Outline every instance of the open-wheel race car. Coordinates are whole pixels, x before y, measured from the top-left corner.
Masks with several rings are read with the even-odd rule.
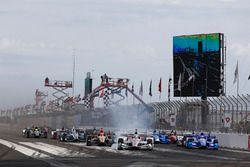
[[[145,134],[138,134],[137,131],[133,134],[123,134],[119,136],[117,140],[118,146],[118,150],[124,150],[122,149],[128,150],[132,149],[141,150],[153,150],[154,144],[154,138]]]
[[[70,142],[81,141],[79,142],[85,141],[85,131],[82,129],[75,129],[74,126],[71,130],[63,129],[65,130],[61,130],[57,133],[59,133],[59,137],[58,137],[60,141],[65,141]]]
[[[195,133],[191,134],[185,134],[182,136],[178,136],[177,146],[183,146],[187,148],[205,148],[217,150],[219,149],[219,146],[218,139],[216,139],[216,136],[211,136],[210,134],[206,135],[205,136],[202,132],[199,136],[199,134],[194,134]]]
[[[24,129],[23,128],[22,135],[28,138],[32,137],[35,138],[47,138],[47,135],[48,133],[46,129],[42,127],[34,127],[30,128],[28,127]]]
[[[109,146],[111,147],[114,142],[114,136],[111,132],[105,133],[103,129],[104,128],[101,128],[98,133],[93,132],[92,134],[87,135],[86,141],[86,145],[89,146],[95,145],[100,146]]]
[[[170,142],[170,140],[167,134],[160,132],[158,132],[155,130],[152,135],[153,139],[154,139],[154,143],[167,144],[171,143]]]

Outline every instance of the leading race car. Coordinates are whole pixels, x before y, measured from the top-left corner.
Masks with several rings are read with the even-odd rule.
[[[47,134],[48,134],[46,129],[42,127],[35,127],[29,128],[30,127],[23,129],[22,134],[24,136],[28,138],[32,137],[37,138],[41,138],[39,137],[43,138],[47,138]]]
[[[136,131],[135,134],[123,134],[117,139],[118,141],[118,150],[123,150],[123,149],[127,150],[131,149],[144,150],[153,150],[154,144],[154,138],[150,136],[148,136],[144,134],[138,134]]]

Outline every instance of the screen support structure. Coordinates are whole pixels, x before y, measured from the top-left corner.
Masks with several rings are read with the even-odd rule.
[[[224,35],[225,34],[220,33],[220,43],[221,61],[221,65],[220,69],[221,75],[220,74],[221,85],[220,96],[226,96],[226,41]],[[205,81],[205,89],[203,94],[201,98],[202,106],[201,104],[202,115],[201,113],[202,121],[202,125],[204,129],[207,129],[209,127],[205,127],[208,125],[208,121],[209,109],[207,101],[207,80],[208,80],[207,76],[208,71],[207,64],[207,59],[205,55],[203,58],[203,62],[204,60],[206,67],[204,83]],[[198,47],[202,47],[201,43]],[[198,53],[202,55],[199,56],[203,56],[202,53]]]

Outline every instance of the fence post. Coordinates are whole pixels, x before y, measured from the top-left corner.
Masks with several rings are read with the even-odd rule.
[[[246,129],[247,115],[247,102],[244,100],[246,100],[243,94],[241,98],[241,96],[239,96],[241,100],[245,103],[245,110],[246,108],[245,113],[246,113],[245,116],[245,122],[243,121],[244,119],[242,120],[244,124],[244,127],[243,127],[246,133],[247,129]]]
[[[217,120],[217,116],[215,114],[213,104],[215,106],[215,110],[217,113],[217,106],[212,100],[208,98],[208,102],[212,107],[212,126],[213,124],[212,128],[213,126],[212,130],[214,130],[215,127],[216,129]],[[216,120],[214,121],[213,117],[214,118],[215,115],[216,117],[215,116]]]
[[[234,96],[232,97],[236,98],[237,102],[240,103],[241,107],[241,113],[240,111],[241,117],[241,121],[243,118],[242,112],[243,110],[242,111],[243,105],[242,104],[239,100],[239,99]],[[239,123],[238,116],[237,114],[237,120],[238,122],[236,123]],[[239,97],[239,96],[238,95],[238,97]]]

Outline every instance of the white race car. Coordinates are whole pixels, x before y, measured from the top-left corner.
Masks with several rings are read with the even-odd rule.
[[[136,134],[124,134],[119,137],[118,136],[117,142],[118,140],[118,150],[121,150],[126,149],[124,150],[134,149],[153,150],[154,144],[154,138],[150,136],[148,136],[144,134],[140,134],[134,133]]]

